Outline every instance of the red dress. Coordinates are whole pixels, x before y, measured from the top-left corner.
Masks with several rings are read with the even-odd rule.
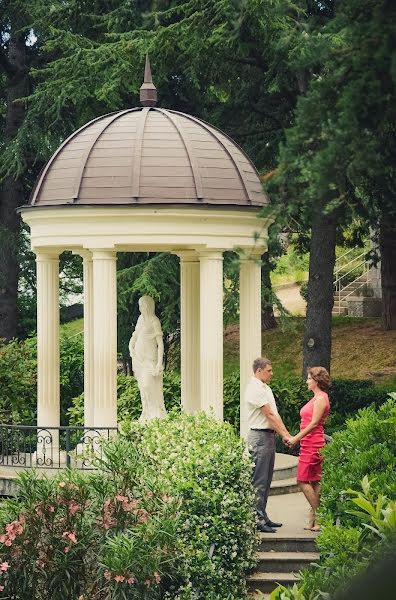
[[[318,425],[304,437],[300,441],[300,450],[297,471],[297,480],[305,482],[316,481],[320,481],[321,477],[322,457],[319,451],[324,445],[324,423],[329,412],[330,408],[329,398],[326,392],[321,391],[319,395],[325,398],[326,402],[326,407]],[[301,420],[300,431],[309,425],[312,420],[315,396],[310,401],[306,403],[300,411]]]

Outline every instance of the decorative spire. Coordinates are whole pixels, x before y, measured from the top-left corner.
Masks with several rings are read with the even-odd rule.
[[[146,54],[146,58],[144,78],[144,82],[140,89],[140,101],[142,106],[148,107],[152,107],[156,106],[157,102],[157,91],[152,81],[152,78],[150,64],[148,54]]]

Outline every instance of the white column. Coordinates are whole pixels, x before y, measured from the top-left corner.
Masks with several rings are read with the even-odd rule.
[[[253,375],[252,368],[252,364],[255,358],[261,356],[261,263],[260,256],[256,255],[248,258],[242,258],[240,262],[240,400],[240,432],[242,437],[246,438],[248,433],[247,412],[244,402],[244,391],[249,378]]]
[[[92,255],[89,251],[83,254],[83,270],[84,292],[84,427],[94,427],[94,336],[93,313],[93,266]]]
[[[200,410],[200,295],[200,264],[198,255],[194,252],[180,253],[181,289],[181,399],[183,409],[190,414]]]
[[[93,366],[94,388],[94,427],[117,427],[117,302],[116,279],[116,252],[108,250],[94,250],[92,252],[93,268],[93,323],[94,339]]]
[[[37,270],[37,352],[38,370],[37,374],[38,384],[37,425],[41,428],[60,427],[60,369],[59,346],[59,257],[58,253],[45,253],[37,252],[36,256]],[[37,455],[39,459],[44,453],[47,459],[58,460],[57,453],[59,449],[59,436],[57,431],[49,430],[52,437],[52,447],[54,454],[50,456],[51,451],[48,436],[44,434],[39,438],[46,441],[38,441]]]
[[[223,419],[223,256],[221,251],[209,251],[200,253],[200,381],[201,409],[207,412],[213,412],[214,416],[221,420]]]

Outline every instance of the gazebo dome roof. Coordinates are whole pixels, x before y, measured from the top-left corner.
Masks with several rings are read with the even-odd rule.
[[[144,204],[258,206],[266,204],[268,200],[262,189],[257,172],[248,157],[227,135],[201,120],[184,113],[151,106],[144,106],[101,116],[86,124],[67,139],[51,157],[38,180],[30,201],[31,206],[88,205],[140,205]]]

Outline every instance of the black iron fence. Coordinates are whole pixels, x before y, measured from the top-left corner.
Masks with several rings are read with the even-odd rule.
[[[32,467],[50,469],[60,469],[72,466],[81,469],[93,469],[97,460],[102,458],[102,440],[108,440],[117,434],[117,428],[106,428],[100,427],[90,428],[79,426],[45,427],[14,425],[0,425],[0,467]]]

